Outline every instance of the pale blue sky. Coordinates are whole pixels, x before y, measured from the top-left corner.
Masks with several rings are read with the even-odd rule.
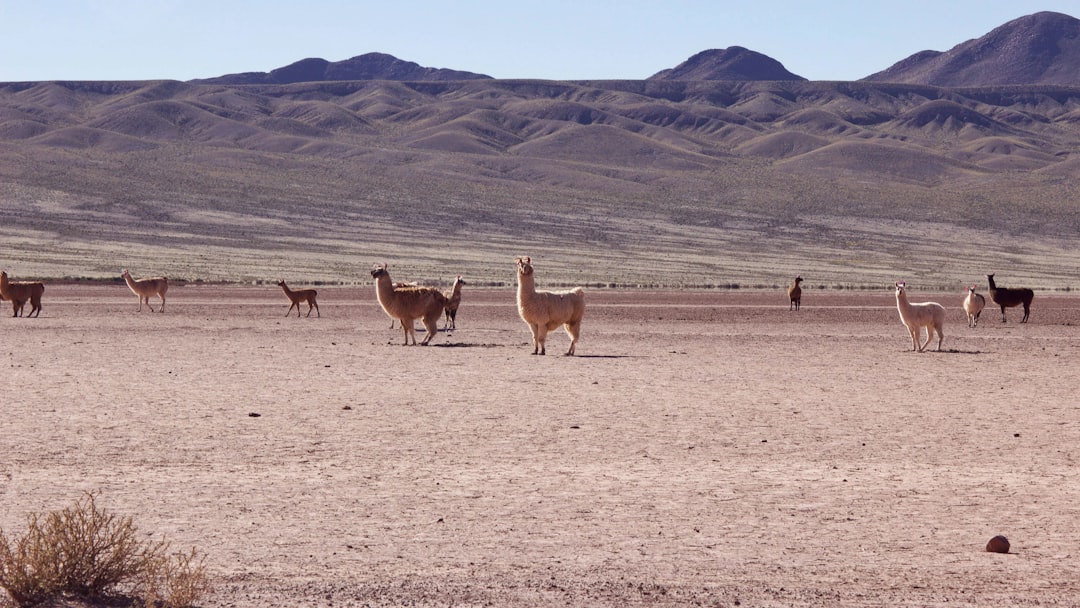
[[[0,0],[0,81],[192,79],[246,71],[268,71],[311,56],[336,61],[371,52],[382,52],[423,65],[484,73],[498,78],[587,79],[642,79],[681,62],[699,51],[738,45],[769,55],[793,72],[812,80],[855,80],[885,68],[916,52],[928,49],[943,51],[1018,17],[1045,9],[1080,16],[1080,2],[1073,0],[1033,2],[1010,0],[911,0],[896,2],[869,0],[729,0],[553,0],[518,2],[511,0],[400,1],[313,0]]]

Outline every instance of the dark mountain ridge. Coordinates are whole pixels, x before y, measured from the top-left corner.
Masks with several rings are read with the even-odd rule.
[[[891,82],[956,87],[1011,85],[1080,85],[1080,21],[1070,16],[1053,12],[1040,12],[1010,21],[979,38],[964,42],[946,52],[922,51],[900,61],[885,70],[868,76],[864,80],[876,82]]]
[[[405,61],[385,53],[368,53],[341,61],[332,62],[319,58],[307,58],[269,72],[253,72],[226,75],[212,78],[195,80],[190,82],[206,84],[290,84],[302,82],[366,80],[424,81],[490,79],[490,76],[464,71],[439,68],[423,67],[414,62]]]
[[[648,80],[721,80],[754,81],[760,80],[771,81],[807,80],[790,72],[779,61],[759,53],[736,45],[723,49],[707,50],[696,54],[677,66],[650,76]]]

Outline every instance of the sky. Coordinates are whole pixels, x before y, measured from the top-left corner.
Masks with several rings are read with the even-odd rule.
[[[876,0],[545,0],[541,2],[506,0],[397,0],[0,0],[0,82],[60,80],[187,80],[243,72],[265,72],[309,57],[338,61],[371,52],[385,53],[428,67],[464,70],[501,78],[569,80],[642,79],[679,64],[700,51],[741,46],[777,59],[790,71],[811,80],[858,80],[922,50],[944,51],[1019,17],[1046,9],[1080,17],[1080,2],[1072,0],[1034,2],[1010,0],[911,0],[884,2]]]

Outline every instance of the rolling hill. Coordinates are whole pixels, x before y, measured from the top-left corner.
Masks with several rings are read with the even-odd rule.
[[[364,283],[371,263],[388,262],[402,280],[448,282],[461,273],[475,285],[513,283],[513,256],[531,254],[547,284],[585,283],[606,286],[774,286],[801,272],[810,286],[884,285],[903,277],[912,285],[948,288],[977,281],[986,272],[1037,287],[1075,287],[1080,259],[1079,213],[1080,86],[1040,84],[950,87],[894,82],[812,82],[800,78],[716,80],[709,70],[731,67],[717,53],[687,62],[689,81],[672,72],[646,80],[569,82],[428,77],[266,82],[0,82],[0,264],[17,277],[115,277],[121,267],[188,280]],[[325,77],[331,66],[316,62],[294,72]]]
[[[1053,12],[1040,12],[1013,20],[976,39],[964,42],[945,52],[921,51],[882,71],[867,77],[867,81],[919,84],[954,87],[1009,85],[1080,85],[1080,21],[1070,16]]]

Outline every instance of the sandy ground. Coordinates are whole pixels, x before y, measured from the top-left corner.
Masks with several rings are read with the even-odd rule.
[[[404,347],[369,289],[320,289],[321,318],[283,318],[288,302],[276,287],[172,287],[165,314],[136,313],[137,299],[122,286],[48,286],[41,319],[0,318],[3,363],[0,438],[0,525],[11,534],[23,529],[26,513],[67,507],[88,490],[100,492],[98,506],[133,515],[140,530],[204,552],[216,587],[205,606],[897,606],[1076,605],[1080,598],[1080,401],[1075,394],[1080,356],[1080,297],[1039,294],[1025,326],[1014,308],[1006,325],[988,308],[978,329],[967,329],[957,294],[910,294],[913,301],[936,299],[950,307],[944,353],[913,353],[889,292],[809,291],[799,313],[789,312],[784,294],[752,292],[591,292],[577,357],[552,356],[568,346],[564,332],[551,335],[548,357],[531,357],[526,326],[517,318],[512,291],[466,290],[455,333],[440,332],[430,347]],[[1008,556],[982,550],[995,533],[1013,541]]]

